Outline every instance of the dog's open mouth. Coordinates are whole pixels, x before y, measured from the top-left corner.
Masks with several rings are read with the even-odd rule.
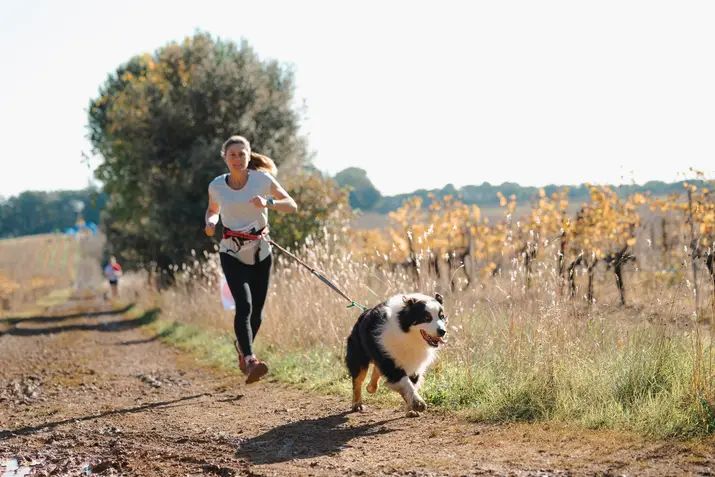
[[[440,337],[434,337],[425,332],[423,329],[420,329],[420,333],[423,338],[430,346],[434,347],[438,347],[440,343],[444,342],[442,338]]]

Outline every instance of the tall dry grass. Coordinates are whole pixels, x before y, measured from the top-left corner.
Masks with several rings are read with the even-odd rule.
[[[73,237],[62,234],[44,234],[39,235],[0,240],[0,309],[9,310],[34,301],[52,290],[71,287],[75,283],[80,257],[80,242],[77,237]]]
[[[321,270],[360,304],[375,305],[394,294],[415,291],[444,294],[448,318],[448,344],[441,350],[439,360],[427,377],[424,393],[429,403],[449,409],[462,410],[476,419],[497,421],[514,420],[555,420],[587,426],[629,429],[653,436],[691,436],[711,433],[715,427],[715,376],[712,320],[697,320],[692,314],[692,286],[687,279],[687,262],[666,272],[647,266],[647,259],[629,267],[625,277],[629,306],[619,306],[618,292],[612,274],[601,273],[597,278],[597,299],[593,304],[584,301],[585,276],[578,276],[579,290],[574,300],[563,291],[554,260],[541,260],[532,276],[531,287],[525,288],[524,271],[517,260],[495,276],[482,279],[465,289],[460,269],[439,274],[423,272],[417,279],[410,269],[396,267],[384,260],[357,259],[350,248],[350,230],[326,236],[296,252],[306,262]],[[359,312],[293,260],[277,252],[263,324],[256,343],[263,354],[270,357],[274,370],[287,380],[345,392],[349,379],[342,363],[345,340]],[[178,283],[169,291],[147,294],[144,278],[137,278],[134,287],[151,305],[160,307],[164,317],[195,327],[216,330],[228,340],[232,335],[232,312],[221,309],[217,285],[218,257],[209,254],[205,265],[197,261],[177,269]],[[448,280],[454,275],[458,288],[451,291]]]
[[[555,420],[590,427],[604,427],[634,430],[647,435],[685,437],[712,433],[715,428],[715,377],[712,317],[705,313],[693,316],[693,285],[690,281],[687,248],[675,266],[661,267],[656,253],[647,249],[638,251],[639,261],[626,269],[627,306],[621,306],[613,275],[602,270],[597,274],[596,299],[592,304],[584,301],[586,276],[577,275],[577,296],[571,300],[557,275],[556,250],[547,248],[532,273],[531,287],[527,288],[522,264],[514,259],[496,275],[481,278],[467,287],[461,270],[424,271],[417,278],[411,269],[394,266],[382,256],[353,252],[350,229],[309,242],[296,253],[306,262],[318,268],[358,302],[372,306],[397,293],[416,291],[444,294],[449,327],[448,342],[426,380],[423,396],[434,406],[465,412],[474,419],[497,421],[520,420]],[[284,380],[348,395],[349,379],[342,363],[345,340],[359,312],[298,264],[277,251],[263,326],[256,342],[262,357],[268,358],[273,374]],[[123,277],[120,292],[125,300],[138,301],[146,308],[160,308],[163,321],[178,324],[168,329],[175,335],[182,327],[219,338],[203,340],[204,346],[216,348],[228,362],[232,360],[233,313],[222,309],[218,289],[219,266],[217,254],[210,254],[176,268],[176,285],[160,292],[148,286],[148,276],[136,273]],[[0,242],[0,271],[20,283],[30,283],[34,277],[52,277],[52,287],[99,283],[101,243],[60,236],[41,236]],[[712,296],[711,284],[700,283],[702,296]],[[430,250],[417,250],[419,256],[428,260]],[[448,284],[453,276],[457,286],[453,291]]]

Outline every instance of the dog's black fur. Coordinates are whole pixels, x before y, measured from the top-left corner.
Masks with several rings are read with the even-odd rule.
[[[433,298],[423,295],[413,294],[396,296],[362,313],[355,324],[347,340],[346,364],[353,379],[353,410],[363,410],[361,398],[361,387],[371,362],[373,366],[373,376],[367,391],[375,392],[380,374],[385,377],[388,386],[400,392],[407,404],[409,415],[415,415],[426,408],[424,402],[417,393],[421,380],[422,374],[434,358],[434,352],[446,332],[444,324],[446,320],[442,310],[442,297],[438,294]],[[404,378],[408,378],[412,385],[407,384]]]

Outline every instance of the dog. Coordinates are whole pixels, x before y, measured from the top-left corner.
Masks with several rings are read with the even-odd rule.
[[[366,389],[370,394],[377,391],[379,377],[384,376],[388,387],[400,393],[406,404],[407,416],[414,417],[426,409],[426,404],[418,392],[423,380],[423,374],[436,357],[436,352],[446,333],[447,318],[444,314],[443,305],[443,298],[439,293],[432,297],[418,293],[394,295],[382,303],[363,312],[357,320],[347,340],[347,348],[345,362],[352,377],[353,391],[352,410],[361,413],[364,409],[361,390],[371,362],[373,366],[371,379]]]

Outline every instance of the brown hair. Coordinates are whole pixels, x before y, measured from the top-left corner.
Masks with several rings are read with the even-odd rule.
[[[273,160],[267,156],[251,151],[248,167],[250,169],[269,173],[275,176],[277,173],[277,168]],[[251,147],[249,142],[245,137],[238,135],[232,136],[224,142],[221,148],[221,156],[224,157],[227,149],[233,144],[242,143],[246,145],[250,149]]]

